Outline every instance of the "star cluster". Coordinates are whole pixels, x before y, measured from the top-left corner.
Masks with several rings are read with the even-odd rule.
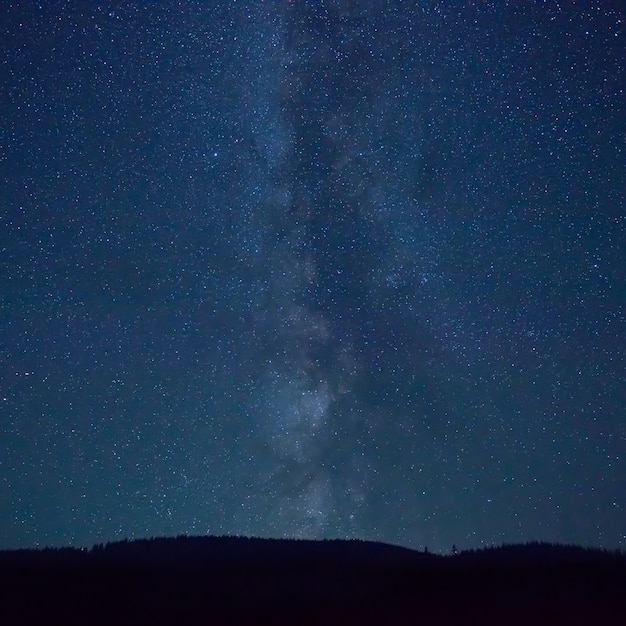
[[[610,2],[526,2],[245,1],[206,3],[8,3],[1,28],[0,126],[0,547],[89,544],[120,538],[184,533],[303,537],[358,537],[438,550],[536,539],[624,548],[626,489],[625,336],[624,14]]]

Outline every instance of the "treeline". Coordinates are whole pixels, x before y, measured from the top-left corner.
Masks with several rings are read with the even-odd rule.
[[[623,609],[626,598],[626,556],[622,552],[535,542],[463,551],[446,557],[368,541],[301,541],[231,537],[175,537],[101,543],[88,550],[70,548],[0,552],[0,624],[56,623],[71,624],[130,623],[136,624],[225,623],[343,623],[436,623],[527,624],[582,623],[623,624]]]

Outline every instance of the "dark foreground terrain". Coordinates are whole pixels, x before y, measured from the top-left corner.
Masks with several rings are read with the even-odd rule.
[[[595,550],[544,544],[505,547],[444,557],[377,543],[354,541],[302,541],[199,537],[113,543],[87,551],[73,549],[0,552],[0,624],[114,624],[118,625],[201,624],[508,624],[626,625],[626,555]]]

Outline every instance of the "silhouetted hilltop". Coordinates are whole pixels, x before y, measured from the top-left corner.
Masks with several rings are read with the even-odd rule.
[[[365,623],[411,624],[416,623],[467,623],[468,618],[483,624],[626,623],[626,556],[622,553],[538,543],[508,546],[442,556],[374,542],[333,540],[325,541],[258,539],[234,537],[177,537],[115,542],[85,550],[68,548],[0,552],[0,623],[149,624],[296,623],[300,624]]]
[[[298,565],[305,561],[308,565],[321,565],[326,566],[330,563],[393,565],[412,562],[424,555],[409,549],[386,544],[356,540],[327,540],[323,541],[272,539],[240,537],[181,537],[174,538],[157,538],[127,542],[117,542],[95,547],[89,555],[107,559],[130,559],[134,561],[159,562],[228,566],[242,564],[266,567],[270,564],[285,566]]]

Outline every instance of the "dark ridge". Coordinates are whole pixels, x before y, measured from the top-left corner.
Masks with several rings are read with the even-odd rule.
[[[345,624],[464,624],[470,622],[485,624],[624,624],[626,593],[626,556],[621,552],[539,543],[504,546],[443,556],[375,542],[335,540],[321,541],[264,539],[236,537],[180,537],[102,543],[89,550],[68,548],[0,552],[0,624],[246,624],[250,623]]]

